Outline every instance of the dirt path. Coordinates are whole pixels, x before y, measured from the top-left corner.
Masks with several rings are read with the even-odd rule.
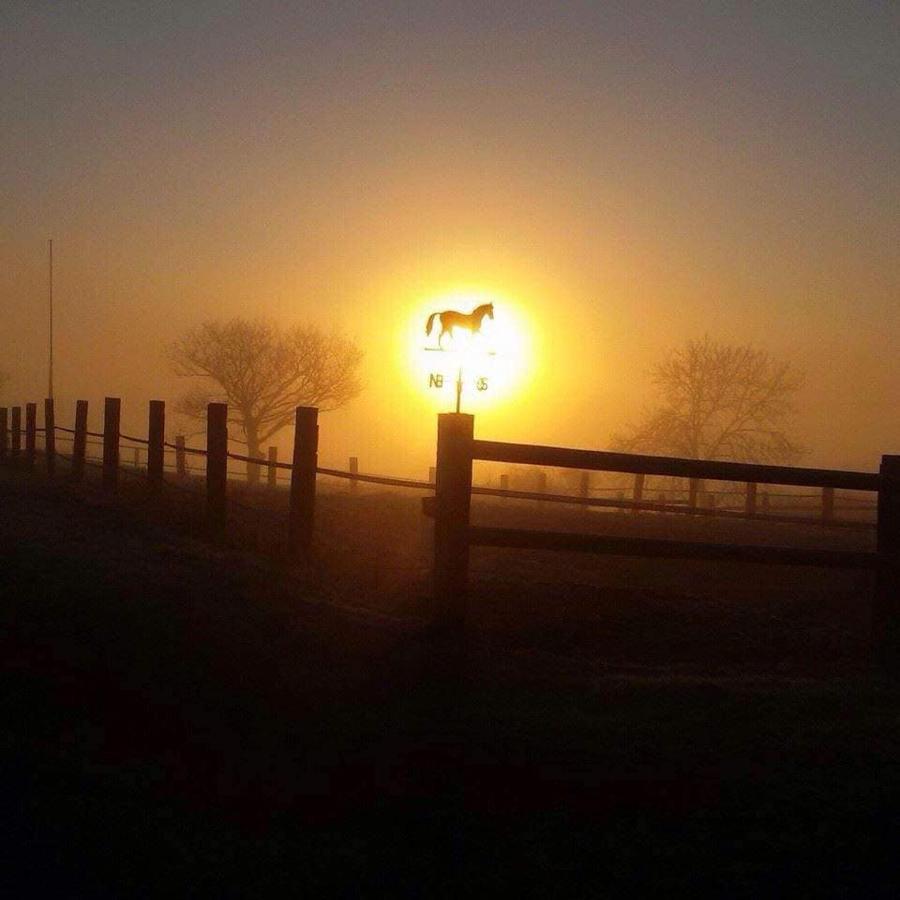
[[[4,850],[0,873],[21,897],[64,888],[65,896],[244,895],[336,889],[349,894],[454,895],[474,885],[506,891],[519,881],[556,894],[587,893],[602,883],[631,891],[706,887],[735,897],[768,889],[822,894],[892,888],[891,849],[897,838],[900,732],[896,689],[866,681],[759,681],[652,678],[571,666],[566,659],[504,651],[495,637],[451,646],[424,635],[414,622],[333,608],[326,583],[310,572],[284,573],[269,563],[180,538],[90,494],[74,495],[0,476]]]

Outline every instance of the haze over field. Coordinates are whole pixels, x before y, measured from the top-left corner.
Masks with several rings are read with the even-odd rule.
[[[874,469],[882,452],[900,452],[900,260],[900,8],[895,4],[512,3],[502,4],[85,4],[6,2],[0,12],[0,186],[0,366],[12,374],[4,402],[38,399],[46,393],[46,240],[54,238],[58,398],[123,396],[127,417],[155,396],[174,400],[185,388],[167,367],[163,347],[202,319],[240,315],[337,325],[363,346],[365,391],[347,407],[322,419],[321,459],[331,465],[358,454],[363,469],[422,474],[434,455],[435,412],[452,406],[451,394],[428,393],[416,355],[425,342],[424,318],[449,293],[491,296],[520,322],[529,348],[517,388],[478,412],[476,431],[483,437],[600,447],[649,400],[647,372],[668,347],[701,336],[760,345],[806,370],[798,427],[814,463]]]

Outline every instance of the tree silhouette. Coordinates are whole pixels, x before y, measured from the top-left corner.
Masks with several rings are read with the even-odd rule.
[[[246,440],[248,456],[259,458],[263,444],[292,421],[295,406],[315,406],[324,411],[336,409],[355,397],[362,390],[357,374],[363,354],[351,341],[335,332],[325,332],[312,325],[297,325],[283,329],[271,322],[238,317],[224,322],[208,321],[192,329],[168,348],[168,355],[178,376],[203,378],[209,387],[189,391],[178,404],[177,411],[193,418],[205,418],[207,403],[217,399],[229,404],[229,423],[240,427]],[[250,464],[247,476],[252,483],[258,481],[258,466]]]
[[[670,352],[652,371],[653,381],[659,392],[658,402],[646,410],[640,421],[613,437],[613,445],[620,450],[703,459],[718,459],[764,463],[794,463],[806,452],[790,433],[791,417],[796,410],[794,399],[803,382],[803,375],[789,362],[776,361],[768,352],[749,345],[722,344],[704,336]]]

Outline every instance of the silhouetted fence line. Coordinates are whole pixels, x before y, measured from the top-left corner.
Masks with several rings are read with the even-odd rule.
[[[623,498],[612,499],[564,494],[551,494],[529,491],[491,488],[472,484],[472,495],[491,496],[509,499],[532,500],[580,506],[613,509],[635,513],[642,511],[683,515],[695,515],[739,519],[751,518],[761,521],[810,524],[810,520],[794,516],[760,513],[747,514],[745,510],[735,510],[722,507],[693,507],[675,502],[663,502],[628,500]],[[875,527],[874,523],[853,521],[834,520],[828,523],[839,528],[861,529],[866,530]]]
[[[588,476],[589,470],[583,470],[578,494],[552,493],[547,490],[547,472],[539,472],[538,490],[509,489],[509,475],[500,475],[500,488],[481,485],[473,485],[472,494],[503,499],[533,501],[637,513],[685,514],[731,518],[751,518],[761,521],[790,523],[811,521],[796,515],[780,515],[772,509],[797,511],[796,504],[807,500],[821,502],[821,521],[835,527],[857,529],[873,528],[875,523],[835,518],[836,509],[875,509],[854,498],[842,498],[842,505],[835,502],[834,487],[824,487],[819,495],[767,491],[762,493],[762,512],[758,507],[757,483],[746,482],[743,504],[718,504],[716,497],[741,497],[741,491],[718,488],[700,491],[697,476],[693,477],[689,488],[657,491],[658,501],[644,499],[646,474],[690,476],[703,461],[693,460],[694,468],[681,466],[663,472],[640,472],[635,474],[631,500],[620,487],[591,487]],[[156,440],[119,432],[112,447],[134,450],[133,467],[141,466],[141,448],[148,448],[148,465],[157,481],[162,471],[174,469],[181,478],[204,470],[187,463],[188,456],[207,457],[207,449],[188,446],[182,434],[172,442],[161,439],[160,422],[154,424],[151,414],[150,430],[156,429]],[[347,480],[352,493],[360,483],[420,490],[433,491],[436,474],[435,466],[430,468],[428,481],[390,476],[359,473],[359,457],[350,457],[348,470],[318,467],[315,474]],[[86,401],[76,403],[76,420],[81,414],[84,420],[80,429],[56,425],[53,431],[72,436],[77,448],[72,457],[77,470],[88,447],[104,446],[108,433],[86,429]],[[269,487],[289,480],[295,464],[277,461],[277,448],[269,446],[267,458],[228,452],[227,458],[266,470]],[[26,404],[26,459],[33,464],[35,447],[33,438],[44,430],[36,426],[36,404]],[[627,454],[612,454],[601,451],[577,451],[595,455],[580,459],[570,467],[579,466],[600,458],[608,471],[625,471],[615,466],[616,458],[632,458]],[[791,483],[806,486],[819,470],[790,469],[794,479]],[[18,434],[15,425],[21,409],[13,407],[12,447],[17,451]],[[151,407],[164,424],[164,402],[151,400]],[[522,450],[513,448],[503,461],[520,463]],[[749,478],[761,468],[736,463],[729,466],[743,466],[742,475]],[[770,501],[775,498],[790,500],[792,505],[774,508]],[[545,455],[539,465],[557,467],[558,460]],[[839,486],[859,491],[859,483],[850,479]],[[497,462],[489,446],[482,458]],[[240,477],[240,472],[226,470],[227,477]],[[762,467],[771,473],[779,467]],[[7,426],[4,439],[10,444]],[[806,476],[797,476],[798,472],[813,473]],[[229,442],[246,443],[229,437]],[[174,451],[174,460],[165,451]],[[699,503],[704,496],[707,504]]]
[[[229,459],[266,469],[270,487],[284,471],[290,484],[285,545],[291,554],[307,555],[313,543],[317,476],[349,480],[351,491],[363,483],[435,492],[423,507],[434,519],[434,585],[439,617],[446,621],[464,621],[470,546],[486,546],[541,550],[561,550],[668,559],[699,559],[876,570],[876,622],[883,633],[896,630],[900,619],[900,456],[884,456],[880,473],[872,473],[650,456],[479,440],[473,437],[473,417],[460,414],[439,415],[436,462],[428,481],[360,473],[358,457],[351,457],[348,471],[318,466],[318,409],[298,406],[295,413],[293,455],[291,463],[277,461],[277,448],[270,447],[266,458],[228,452],[227,405],[208,404],[206,449],[188,446],[182,434],[172,442],[165,440],[165,402],[151,400],[147,439],[120,431],[121,400],[105,398],[101,433],[87,430],[88,402],[77,400],[75,429],[56,424],[53,400],[44,402],[44,428],[37,427],[37,404],[26,404],[23,429],[22,407],[0,408],[0,461],[37,466],[37,434],[43,434],[44,464],[49,477],[56,477],[56,457],[70,462],[69,479],[79,481],[87,463],[101,469],[103,490],[117,492],[122,449],[134,449],[134,475],[139,466],[141,449],[147,448],[146,482],[153,491],[165,484],[187,488],[188,473],[204,473],[204,487],[189,492],[205,498],[205,516],[210,532],[221,537],[227,528],[229,503],[261,513],[259,509],[228,496]],[[689,514],[809,525],[813,520],[827,526],[870,527],[863,523],[836,520],[836,490],[877,493],[876,552],[743,545],[478,526],[469,524],[472,495],[613,509],[634,514],[644,512]],[[500,475],[500,489],[471,483],[475,460],[541,467],[535,491],[510,490],[508,475]],[[801,497],[822,500],[819,520],[772,514],[768,492],[760,492],[757,486],[774,484],[818,489]],[[688,479],[687,503],[668,502],[670,491],[658,492],[667,502],[645,499],[647,475]],[[591,470],[634,475],[632,498],[627,500],[622,489],[602,488],[616,497],[600,497],[589,483]],[[581,469],[578,494],[549,493],[545,468]],[[734,481],[744,484],[743,491],[701,490],[704,481]],[[713,497],[727,494],[744,498],[739,509],[724,509]],[[73,445],[71,455],[56,451],[57,432]],[[164,479],[164,472],[173,468],[170,451],[174,452],[175,482]],[[189,456],[205,458],[203,467],[188,466]],[[88,446],[103,448],[100,458],[88,457]]]
[[[741,497],[741,491],[727,489],[699,490],[696,466],[704,461],[686,460],[695,465],[670,467],[664,472],[639,472],[634,475],[632,498],[628,499],[619,487],[590,487],[587,470],[582,471],[579,495],[547,491],[547,472],[540,471],[537,491],[509,489],[509,475],[500,475],[500,488],[481,485],[473,485],[472,494],[505,499],[554,503],[638,513],[688,514],[729,518],[748,518],[772,522],[809,522],[805,517],[774,514],[771,499],[780,498],[796,502],[806,500],[822,502],[822,522],[836,527],[871,528],[875,523],[836,519],[835,513],[838,508],[875,508],[855,498],[842,498],[843,507],[835,502],[834,487],[824,487],[820,495],[769,491],[762,493],[762,512],[758,508],[757,483],[746,482],[743,503],[736,508],[713,501],[714,497]],[[186,456],[208,456],[206,448],[188,446],[183,435],[177,436],[175,442],[157,439],[155,448],[151,439],[120,432],[115,443],[119,447],[134,450],[134,467],[141,465],[140,449],[148,446],[148,459],[156,453],[155,470],[174,469],[182,476],[203,470],[189,465]],[[359,457],[350,457],[348,470],[317,467],[316,474],[350,481],[351,492],[361,483],[430,491],[434,490],[435,466],[429,470],[429,481],[359,473]],[[295,464],[277,461],[277,448],[270,447],[266,458],[228,452],[227,458],[266,469],[269,486],[291,480],[280,476],[280,472],[292,473]],[[644,500],[646,474],[660,474],[690,477],[693,472],[689,489],[670,488],[656,493],[663,499]],[[80,430],[56,425],[53,430],[82,439],[84,450],[73,454],[76,465],[88,446],[104,446],[106,432],[89,431],[84,424]],[[579,467],[601,458],[605,471],[626,471],[615,465],[616,459],[631,459],[630,454],[613,454],[602,451],[576,451],[588,455],[565,467]],[[792,473],[792,484],[807,486],[820,470],[785,469]],[[26,406],[26,455],[31,457],[30,437],[45,431],[35,426],[28,428],[28,415],[34,419],[35,403]],[[740,474],[749,478],[764,468],[772,478],[779,467],[755,467],[751,464],[733,463],[728,466],[744,467]],[[507,445],[512,448],[502,461],[519,463],[523,445]],[[545,454],[538,465],[559,467],[558,459]],[[842,481],[840,487],[860,491],[859,481]],[[13,407],[13,447],[17,438],[15,422],[20,409]],[[488,446],[481,459],[499,461]],[[164,421],[163,401],[151,401],[162,416]],[[76,415],[86,411],[86,401],[78,401]],[[174,461],[164,455],[167,450],[174,451]],[[233,470],[227,470],[228,476],[240,476]],[[706,498],[706,505],[700,505],[701,496]],[[686,500],[671,496],[685,494]],[[229,442],[246,443],[229,437]],[[779,508],[797,510],[794,505]],[[536,448],[537,452],[554,448]],[[89,442],[88,437],[101,439]]]
[[[892,666],[900,662],[900,532],[900,456],[883,456],[880,473],[869,473],[650,456],[478,440],[474,439],[474,417],[454,412],[438,416],[436,495],[433,510],[435,518],[435,596],[439,618],[448,623],[461,624],[466,616],[470,547],[487,546],[552,551],[574,551],[654,558],[723,560],[770,564],[870,569],[877,573],[874,618],[881,646],[891,645]],[[470,525],[471,496],[483,491],[472,484],[473,463],[477,460],[527,465],[690,478],[690,508],[694,512],[701,479],[744,482],[746,486],[746,515],[755,518],[756,484],[777,484],[823,488],[829,511],[835,488],[878,493],[877,549],[874,553],[654,539],[478,526]]]

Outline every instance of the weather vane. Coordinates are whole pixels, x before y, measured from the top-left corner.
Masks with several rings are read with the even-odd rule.
[[[477,355],[494,356],[495,352],[489,349],[475,349],[474,337],[481,334],[481,329],[484,318],[494,319],[494,310],[493,303],[486,303],[475,308],[471,313],[467,314],[452,310],[430,313],[426,325],[426,336],[431,336],[435,319],[439,319],[440,325],[436,346],[425,347],[425,351],[459,353],[461,348],[451,346],[454,340],[454,333],[461,330],[469,333],[469,340],[465,350],[465,355],[471,358]],[[456,391],[456,413],[460,412],[462,394],[464,382],[464,362],[460,358],[455,385]],[[429,388],[444,388],[444,374],[439,372],[430,372],[429,377]],[[475,379],[475,389],[482,393],[487,390],[489,385],[487,377],[482,375]],[[444,339],[449,335],[451,347],[444,346]]]

